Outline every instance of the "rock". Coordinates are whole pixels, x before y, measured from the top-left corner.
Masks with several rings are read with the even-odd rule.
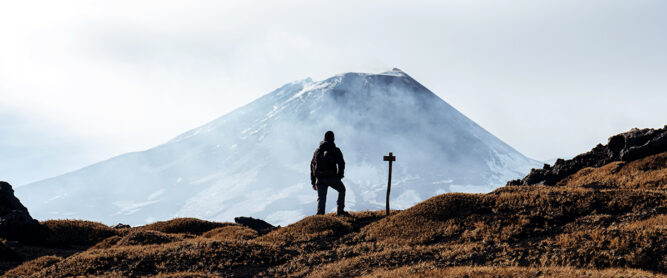
[[[667,125],[660,129],[640,129],[634,128],[627,132],[616,135],[609,138],[607,145],[599,144],[590,151],[579,155],[570,160],[558,159],[552,167],[546,163],[542,169],[532,169],[530,173],[522,179],[509,181],[506,185],[533,185],[537,184],[554,185],[563,179],[586,167],[599,167],[614,161],[623,161],[627,162],[667,151]]]
[[[251,217],[235,217],[234,221],[238,224],[240,224],[256,231],[261,235],[261,234],[265,234],[275,229],[276,229],[276,227],[260,219],[256,219]]]
[[[631,146],[620,151],[620,159],[624,161],[630,161],[645,157],[651,155],[663,152],[667,149],[667,132],[662,132],[644,143],[640,145]]]
[[[11,240],[27,241],[38,240],[44,230],[39,223],[31,217],[26,207],[15,197],[13,187],[8,183],[0,180],[0,238]]]
[[[612,157],[615,157],[619,155],[621,150],[625,147],[625,138],[622,134],[618,134],[609,138],[608,146],[609,152],[608,154]]]
[[[117,224],[110,227],[114,229],[120,229],[131,228],[131,226],[126,224],[120,223]]]

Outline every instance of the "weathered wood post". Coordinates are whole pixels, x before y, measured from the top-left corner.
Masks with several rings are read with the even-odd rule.
[[[388,175],[388,186],[386,198],[386,215],[389,216],[390,212],[390,207],[389,203],[390,197],[391,184],[392,170],[392,162],[396,160],[396,157],[394,157],[391,151],[388,156],[384,156],[382,160],[387,161],[389,162]]]

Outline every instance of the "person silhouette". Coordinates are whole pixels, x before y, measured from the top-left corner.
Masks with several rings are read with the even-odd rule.
[[[334,144],[335,138],[333,131],[327,131],[324,136],[324,139],[314,153],[310,164],[311,180],[312,188],[317,191],[318,195],[317,204],[317,215],[323,215],[325,212],[327,191],[329,186],[338,192],[337,207],[337,215],[350,215],[344,210],[345,202],[345,195],[346,189],[341,180],[344,176],[345,164],[342,153],[338,147]]]

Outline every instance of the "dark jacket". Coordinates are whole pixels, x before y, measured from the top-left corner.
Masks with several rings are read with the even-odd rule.
[[[319,146],[315,151],[312,158],[310,166],[311,171],[311,184],[315,184],[316,178],[320,178],[325,177],[319,173],[315,173],[315,167],[317,156],[319,152],[328,151],[332,154],[334,159],[335,165],[337,165],[337,169],[330,169],[334,175],[331,175],[341,178],[344,176],[345,162],[342,153],[338,147],[336,147],[335,143],[326,141],[322,141]]]

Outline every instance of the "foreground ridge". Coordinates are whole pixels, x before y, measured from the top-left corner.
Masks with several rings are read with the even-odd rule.
[[[596,162],[548,185],[518,185],[502,187],[488,194],[449,193],[436,196],[407,209],[384,216],[384,211],[350,212],[351,216],[320,215],[307,217],[286,227],[251,228],[237,223],[219,223],[190,218],[179,218],[136,227],[114,229],[100,223],[78,220],[51,220],[38,223],[46,233],[39,240],[23,238],[0,239],[0,266],[6,277],[64,277],[93,275],[184,277],[235,277],[258,276],[325,277],[486,276],[491,277],[540,276],[595,277],[648,277],[667,273],[667,238],[667,151],[643,155],[633,159]]]
[[[524,179],[508,181],[507,185],[527,185],[538,184],[553,185],[567,177],[586,167],[599,167],[614,161],[622,161],[626,162],[667,151],[667,125],[660,129],[640,129],[634,128],[627,132],[610,137],[606,145],[599,144],[589,152],[577,156],[569,160],[559,159],[554,163],[553,167],[546,163],[542,169],[533,169]]]

